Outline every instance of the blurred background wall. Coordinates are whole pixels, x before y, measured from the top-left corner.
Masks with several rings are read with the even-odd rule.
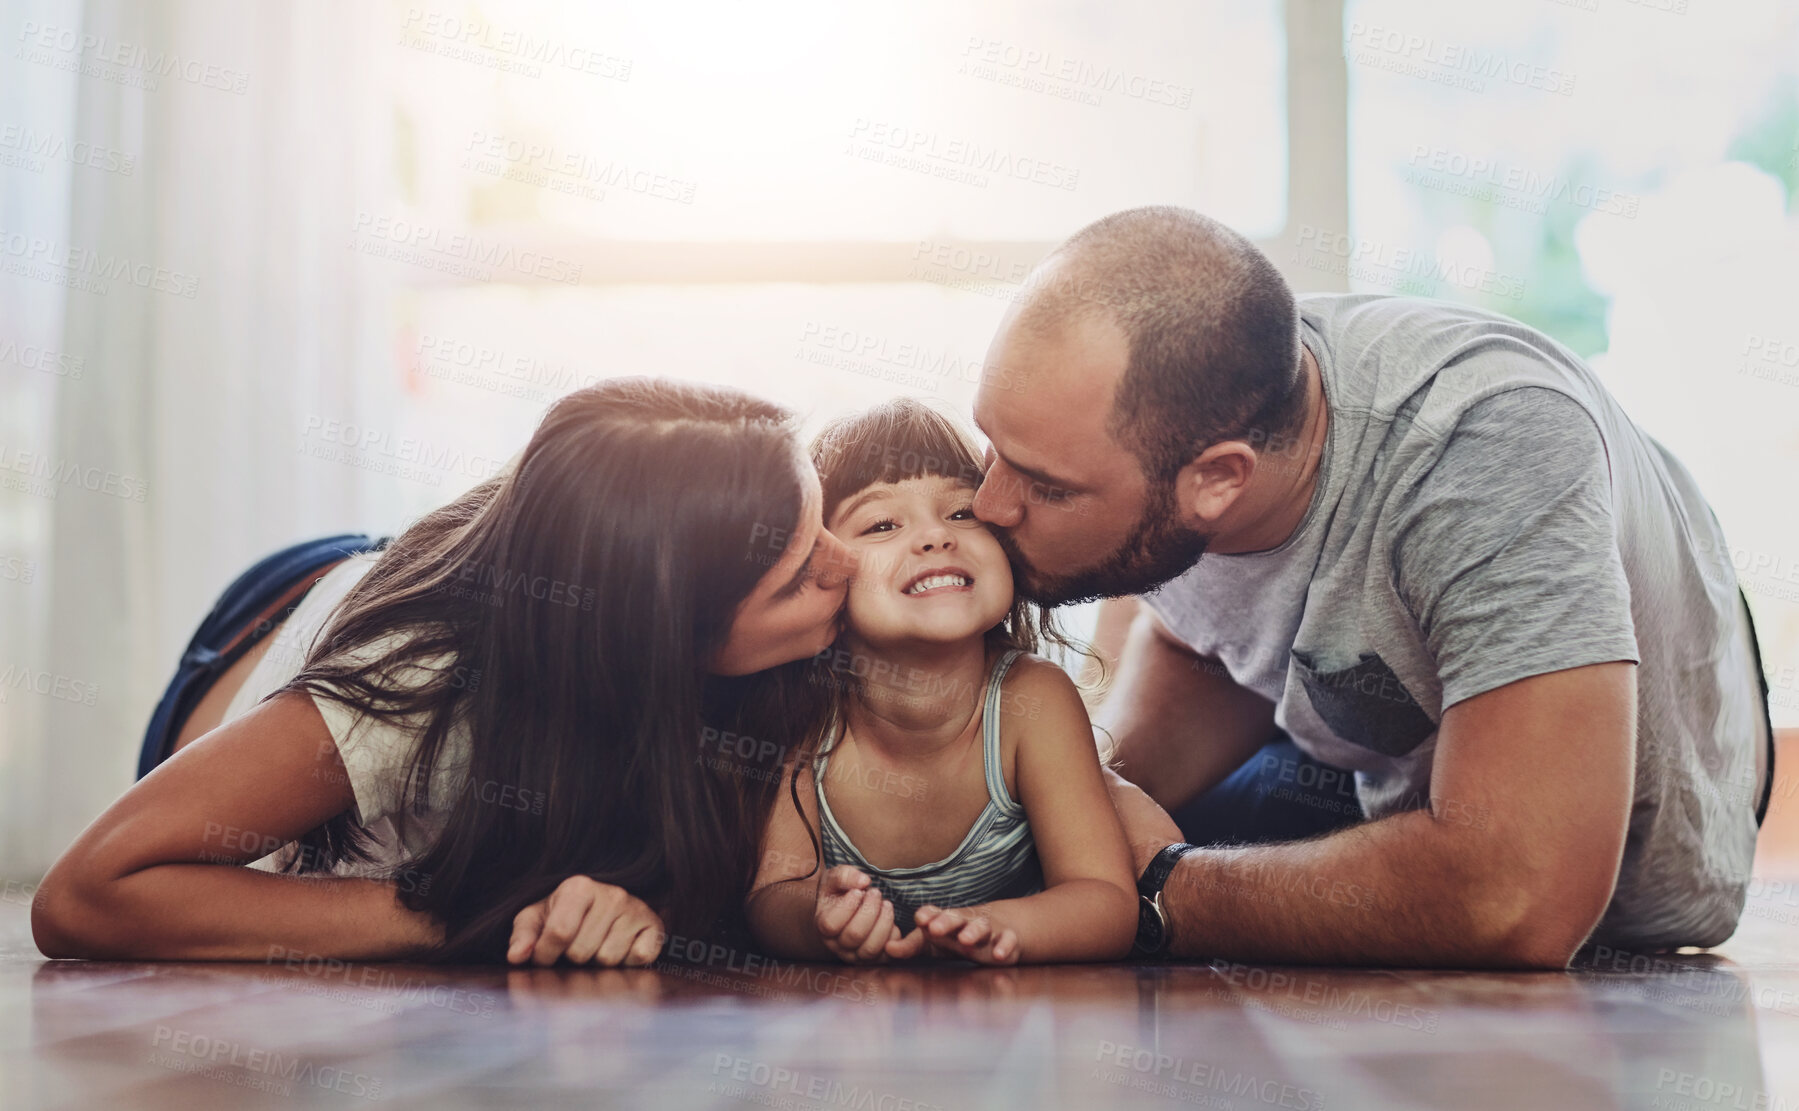
[[[1764,633],[1777,724],[1799,724],[1799,9],[1778,0],[1529,0],[1502,6],[1399,0],[918,0],[874,3],[574,2],[123,0],[0,0],[0,876],[33,877],[130,780],[142,727],[183,643],[223,585],[258,556],[295,539],[354,527],[387,533],[490,473],[522,444],[549,399],[606,375],[651,373],[737,384],[802,408],[815,421],[899,392],[969,402],[991,332],[1031,263],[1079,225],[1125,206],[1169,202],[1205,210],[1263,243],[1299,289],[1393,292],[1461,301],[1523,318],[1588,356],[1636,419],[1687,461],[1716,507]]]

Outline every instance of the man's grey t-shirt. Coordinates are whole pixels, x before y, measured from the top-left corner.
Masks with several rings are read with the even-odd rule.
[[[1189,571],[1144,598],[1178,637],[1276,705],[1276,723],[1314,758],[1355,772],[1361,806],[1370,818],[1431,805],[1431,768],[1444,709],[1528,676],[1608,661],[1638,662],[1637,769],[1628,836],[1615,893],[1593,940],[1633,948],[1715,944],[1730,936],[1742,908],[1755,843],[1763,705],[1728,554],[1717,523],[1685,468],[1627,418],[1582,360],[1553,340],[1513,320],[1446,303],[1399,297],[1331,294],[1301,297],[1302,339],[1319,364],[1329,411],[1328,438],[1310,511],[1286,543],[1265,553],[1203,556]],[[1441,820],[1481,822],[1488,816],[1461,800],[1438,799]],[[1599,743],[1581,721],[1565,722],[1565,744]],[[1263,463],[1299,465],[1272,443]]]

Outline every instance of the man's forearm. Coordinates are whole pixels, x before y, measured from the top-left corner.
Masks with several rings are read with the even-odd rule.
[[[1573,954],[1549,921],[1538,921],[1543,909],[1530,906],[1510,870],[1477,868],[1472,862],[1489,858],[1472,833],[1418,810],[1345,829],[1318,840],[1274,845],[1198,850],[1182,858],[1163,889],[1163,907],[1171,922],[1173,955],[1186,958],[1217,957],[1271,963],[1364,964],[1424,967],[1560,967]]]

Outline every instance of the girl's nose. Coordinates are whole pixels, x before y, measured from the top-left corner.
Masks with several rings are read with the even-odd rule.
[[[954,547],[954,539],[947,529],[939,528],[921,535],[920,551],[925,552],[941,552],[946,551]]]

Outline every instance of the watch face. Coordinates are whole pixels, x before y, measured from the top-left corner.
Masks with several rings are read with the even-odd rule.
[[[1166,927],[1159,909],[1151,899],[1139,896],[1139,921],[1135,945],[1138,952],[1151,955],[1160,953],[1164,946],[1166,938]]]

